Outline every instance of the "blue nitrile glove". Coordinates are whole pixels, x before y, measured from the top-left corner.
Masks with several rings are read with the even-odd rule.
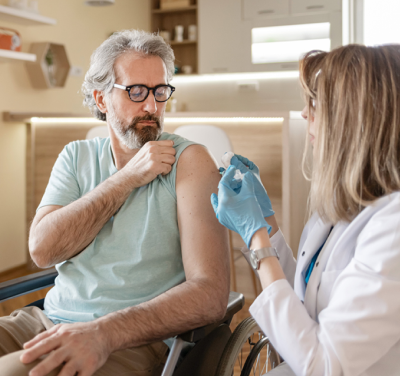
[[[241,180],[237,180],[233,178],[230,184],[231,188],[237,193],[239,193],[242,185],[242,181]],[[226,170],[222,167],[220,167],[219,170],[221,175],[224,175]]]
[[[254,188],[257,199],[262,211],[264,217],[269,217],[276,213],[273,211],[271,201],[261,181],[259,170],[256,164],[255,164],[246,158],[240,155],[235,154],[231,160],[231,165],[233,165],[243,173],[251,172],[255,178],[254,181]]]
[[[211,202],[217,218],[222,225],[238,233],[249,248],[252,237],[257,230],[264,227],[268,230],[271,228],[265,220],[259,204],[255,196],[254,187],[254,180],[250,172],[246,173],[242,181],[241,188],[239,193],[235,192],[232,187],[232,182],[236,169],[232,164],[226,171],[219,184],[218,189],[218,197],[214,192],[211,196]]]

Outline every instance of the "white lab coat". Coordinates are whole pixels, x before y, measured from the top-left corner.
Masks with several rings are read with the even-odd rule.
[[[350,223],[339,222],[334,228],[318,258],[306,289],[304,275],[312,258],[327,237],[332,225],[321,220],[317,214],[313,215],[305,227],[301,238],[296,266],[292,253],[280,231],[271,238],[271,243],[280,253],[280,262],[288,280],[277,280],[262,292],[250,308],[250,312],[287,364],[273,371],[271,375],[299,375],[331,376],[344,375],[383,376],[400,375],[400,191],[381,198],[366,208]]]

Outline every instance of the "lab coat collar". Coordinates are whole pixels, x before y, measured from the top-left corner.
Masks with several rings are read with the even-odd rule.
[[[305,273],[307,268],[310,263],[312,258],[324,242],[326,239],[333,224],[325,222],[315,213],[314,213],[309,222],[308,236],[299,250],[297,258],[297,265],[295,277],[295,292],[303,302],[305,295],[306,288],[305,281]]]
[[[311,317],[318,322],[317,300],[317,296],[323,271],[325,271],[327,264],[331,261],[331,257],[335,249],[335,259],[341,258],[340,254],[336,250],[342,248],[342,251],[347,252],[349,244],[347,244],[347,247],[343,247],[343,238],[350,223],[340,222],[334,226],[330,235],[329,234],[329,228],[325,238],[326,242],[317,259],[306,289],[304,299],[304,304]],[[307,268],[308,264],[304,268],[304,272]],[[353,240],[352,238],[347,240]],[[327,240],[328,234],[329,238]]]

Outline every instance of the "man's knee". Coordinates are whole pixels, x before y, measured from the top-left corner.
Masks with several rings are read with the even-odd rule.
[[[20,350],[22,351],[17,351],[0,357],[0,364],[1,376],[28,376],[29,371],[37,365],[40,361],[38,360],[26,365],[20,361],[20,357],[24,350]],[[46,376],[57,376],[61,369],[57,368],[58,369],[51,372]]]

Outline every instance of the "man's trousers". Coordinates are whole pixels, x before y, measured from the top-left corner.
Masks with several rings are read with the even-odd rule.
[[[41,360],[34,361],[26,366],[18,359],[23,352],[23,344],[34,338],[38,334],[55,326],[40,309],[36,307],[26,307],[22,309],[14,311],[10,316],[0,317],[0,369],[1,376],[28,376],[29,371]],[[168,348],[163,342],[157,342],[149,345],[117,351],[111,354],[107,361],[99,370],[95,372],[94,376],[145,376],[156,376],[161,375],[162,369],[166,359],[166,355]],[[48,374],[48,376],[57,376],[62,368],[60,367]]]

